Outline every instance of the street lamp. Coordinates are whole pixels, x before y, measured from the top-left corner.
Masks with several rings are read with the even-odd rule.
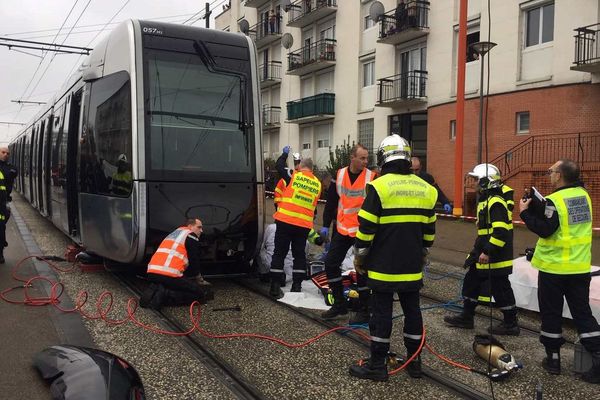
[[[485,54],[498,44],[491,42],[484,41],[474,43],[470,46],[475,53],[479,56],[480,60],[480,74],[479,97],[479,115],[478,138],[478,156],[477,161],[479,165],[482,161],[482,141],[483,119],[483,92],[484,70],[484,62]]]

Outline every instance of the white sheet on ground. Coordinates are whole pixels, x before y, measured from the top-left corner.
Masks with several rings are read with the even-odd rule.
[[[290,292],[291,286],[289,283],[281,289],[284,293],[284,297],[278,300],[287,304],[297,307],[307,308],[317,310],[328,310],[330,307],[325,304],[325,301],[320,289],[316,287],[312,281],[308,280],[303,282],[302,288],[302,292]],[[350,271],[346,271],[341,274],[346,276]]]
[[[531,266],[530,262],[523,256],[514,260],[513,265],[513,272],[509,278],[515,295],[516,303],[518,307],[539,312],[539,307],[537,295],[538,270]],[[600,276],[592,278],[590,286],[590,305],[595,318],[600,322]],[[563,317],[573,319],[565,299],[563,310]],[[592,266],[592,271],[598,271],[600,267]]]

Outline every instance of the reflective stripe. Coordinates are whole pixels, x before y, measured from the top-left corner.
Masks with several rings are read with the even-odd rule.
[[[562,334],[563,333],[550,333],[542,331],[540,331],[540,335],[545,337],[557,339],[561,339],[563,337]]]
[[[511,310],[516,309],[516,305],[511,305],[509,306],[499,307],[500,310]]]
[[[359,207],[355,208],[343,209],[343,214],[352,214],[357,213],[359,212],[361,208]]]
[[[513,261],[511,260],[506,260],[508,261],[503,261],[494,263],[486,264],[476,263],[476,268],[479,269],[496,269],[500,268],[509,267],[513,265]]]
[[[435,237],[435,235],[433,234],[423,234],[423,240],[428,241],[434,241]]]
[[[500,221],[494,221],[496,222],[492,222],[492,227],[495,228],[503,228],[508,230],[512,230],[513,229],[513,225],[511,223],[507,223]]]
[[[478,236],[483,236],[491,234],[491,232],[494,230],[491,228],[487,228],[485,229],[478,229],[477,232]]]
[[[293,268],[292,273],[300,273],[305,274],[306,272],[305,270],[301,269],[294,269]]]
[[[479,296],[478,299],[478,301],[487,302],[491,302],[492,300],[492,298],[487,296]]]
[[[358,216],[364,219],[373,223],[378,224],[379,222],[379,217],[363,209],[361,209],[358,214]]]
[[[278,208],[278,212],[285,215],[297,218],[303,220],[312,222],[313,218],[304,214],[280,208],[279,210]],[[288,199],[282,199],[281,202],[288,202]]]
[[[161,248],[157,249],[155,253],[165,253],[172,256],[172,257],[176,257],[182,260],[186,263],[188,262],[188,258],[184,255],[180,253],[175,250],[175,251],[172,249]]]
[[[479,300],[477,299],[464,296],[463,298],[464,300],[468,300],[472,302],[476,302]]]
[[[390,343],[390,339],[388,338],[382,338],[374,336],[371,336],[371,341],[382,343]]]
[[[403,332],[403,336],[406,338],[412,339],[415,340],[420,340],[422,339],[422,335],[415,335],[404,333]]]
[[[180,275],[181,271],[178,270],[174,268],[167,266],[150,264],[148,266],[148,271],[158,271],[167,272],[168,274],[175,275]]]
[[[282,273],[285,271],[282,269],[275,269],[271,268],[270,271],[270,272],[277,273]]]
[[[368,287],[361,287],[357,288],[357,291],[361,292],[364,291],[370,291],[370,288]]]
[[[394,215],[392,216],[384,216],[380,217],[379,222],[380,224],[403,223],[409,222],[422,223],[432,223],[436,221],[436,216],[434,215],[430,217],[425,216],[421,215]]]
[[[500,247],[504,247],[506,243],[506,242],[501,240],[494,237],[491,237],[488,242],[496,246]]]
[[[368,277],[375,280],[389,282],[407,282],[418,281],[423,279],[423,272],[408,274],[390,274],[378,272],[372,270],[368,270]]]
[[[374,240],[375,234],[365,234],[363,233],[359,230],[356,234],[356,238],[360,240],[369,242]]]
[[[580,339],[584,339],[589,338],[596,337],[600,336],[600,331],[597,331],[593,332],[581,333],[579,336]]]

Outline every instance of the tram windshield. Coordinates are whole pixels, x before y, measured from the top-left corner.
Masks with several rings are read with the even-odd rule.
[[[243,110],[242,96],[244,91],[243,83],[239,75],[210,71],[196,54],[182,53],[152,49],[146,51],[146,71],[147,89],[145,101],[149,124],[150,177],[184,179],[188,176],[194,176],[193,172],[248,173],[252,171],[249,155],[247,139],[242,128]]]

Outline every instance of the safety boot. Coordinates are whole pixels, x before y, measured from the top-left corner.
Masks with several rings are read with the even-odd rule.
[[[341,303],[335,302],[330,309],[322,313],[321,316],[322,319],[327,320],[338,319],[347,317],[348,313],[347,307],[345,303]]]
[[[5,263],[5,259],[3,253],[3,247],[0,251],[0,264],[4,264]]]
[[[560,352],[558,351],[546,350],[547,357],[544,358],[542,362],[542,366],[545,370],[551,374],[556,375],[560,375],[561,371]]]
[[[520,332],[520,328],[516,322],[511,322],[513,323],[503,321],[496,325],[488,329],[488,333],[495,335],[502,335],[519,336]]]
[[[593,363],[591,369],[586,372],[582,375],[582,379],[586,382],[596,384],[600,384],[600,352],[592,353],[592,361]]]
[[[269,291],[269,295],[275,299],[279,299],[283,297],[284,297],[283,290],[282,292],[281,287],[279,283],[272,279],[271,286]]]
[[[444,321],[448,324],[453,327],[457,327],[467,329],[474,329],[474,320],[472,314],[468,314],[463,311],[461,314],[455,315],[445,316]]]
[[[388,381],[388,375],[387,366],[385,362],[385,358],[373,361],[370,358],[360,365],[355,364],[350,366],[349,371],[350,375],[362,379],[367,379],[375,381]]]
[[[422,370],[421,355],[419,354],[407,365],[406,369],[410,377],[418,379],[422,378]],[[412,353],[407,355],[407,361],[411,356],[412,358]]]
[[[290,291],[291,292],[302,292],[302,281],[293,281]]]

